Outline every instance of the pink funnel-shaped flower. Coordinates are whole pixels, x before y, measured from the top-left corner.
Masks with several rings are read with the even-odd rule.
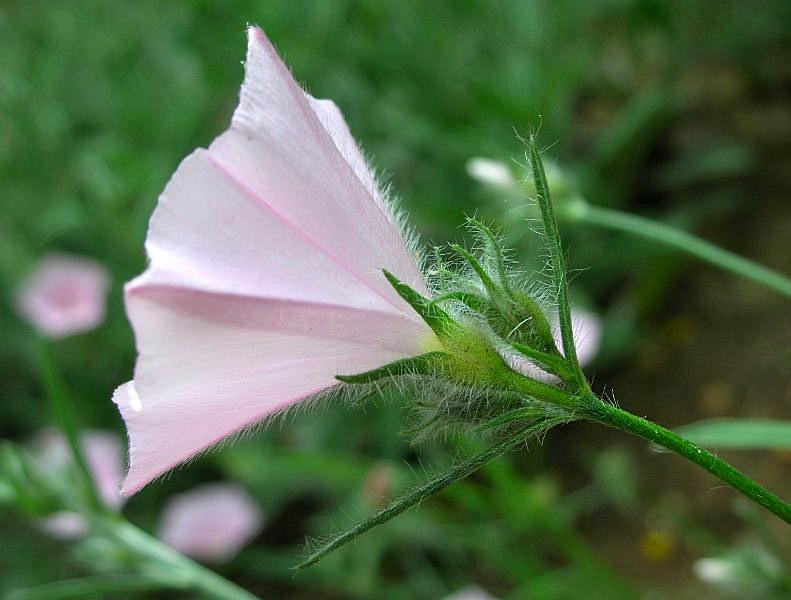
[[[146,247],[151,262],[146,272],[126,286],[126,307],[136,335],[139,356],[132,382],[119,387],[114,396],[127,426],[130,440],[130,469],[121,492],[130,495],[156,477],[230,435],[336,384],[335,375],[360,372],[427,351],[438,343],[432,332],[397,294],[380,271],[385,267],[421,293],[427,293],[420,271],[336,105],[326,100],[316,100],[301,90],[260,29],[250,28],[245,80],[231,126],[206,149],[198,149],[182,162],[163,192],[150,223]]]
[[[30,321],[41,334],[51,338],[59,338],[93,329],[105,319],[106,297],[109,280],[106,270],[98,263],[89,259],[65,255],[52,255],[43,259],[17,293],[17,310],[24,318]]]
[[[207,484],[173,497],[165,507],[161,516],[158,537],[172,547],[193,558],[209,562],[222,562],[230,559],[259,533],[263,524],[264,517],[257,505],[241,487],[229,484]]]

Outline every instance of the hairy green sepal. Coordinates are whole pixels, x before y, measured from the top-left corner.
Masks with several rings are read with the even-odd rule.
[[[413,357],[398,360],[378,368],[354,375],[336,375],[336,379],[346,384],[369,384],[384,378],[412,375],[431,374],[436,370],[438,363],[448,356],[443,352],[431,352]]]
[[[383,272],[388,281],[396,291],[421,317],[437,335],[441,339],[458,328],[457,324],[443,309],[420,294],[408,285],[400,280],[384,268]]]

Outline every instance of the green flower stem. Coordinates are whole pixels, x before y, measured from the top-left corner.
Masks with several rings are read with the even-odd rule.
[[[773,270],[726,250],[670,225],[643,217],[607,208],[592,205],[582,198],[578,198],[569,203],[563,211],[561,216],[571,220],[637,235],[682,251],[723,269],[744,277],[774,290],[791,299],[791,279]]]
[[[580,415],[605,425],[637,436],[661,446],[693,462],[768,510],[787,523],[791,525],[791,506],[775,495],[714,454],[666,428],[602,401],[591,394],[587,399],[580,411]]]
[[[257,600],[256,596],[237,585],[183,555],[120,517],[103,518],[95,525],[124,549],[150,563],[154,571],[163,574],[156,579],[161,579],[164,586],[180,588],[190,588],[199,592],[206,597],[218,600]]]
[[[50,403],[55,421],[61,429],[67,442],[72,458],[80,473],[81,483],[92,509],[98,512],[106,512],[106,507],[99,498],[94,482],[84,455],[79,433],[79,426],[68,389],[55,363],[48,340],[40,339],[38,348],[39,370],[47,397]]]

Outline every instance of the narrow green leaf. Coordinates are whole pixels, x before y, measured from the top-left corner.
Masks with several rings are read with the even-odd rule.
[[[378,368],[362,373],[351,375],[336,375],[336,379],[344,383],[351,384],[362,384],[371,383],[384,378],[407,375],[431,373],[438,360],[447,355],[443,352],[431,352],[417,356],[398,360]]]
[[[84,489],[88,500],[95,511],[100,513],[106,510],[105,504],[100,500],[86,459],[83,452],[79,423],[68,388],[56,366],[48,340],[40,339],[39,344],[39,372],[52,409],[54,419],[60,428],[67,442],[73,460],[80,474],[80,484]]]
[[[675,430],[680,434],[705,447],[744,449],[791,449],[791,421],[775,420],[743,419],[712,419],[691,424]]]
[[[396,291],[423,319],[440,338],[456,328],[456,324],[450,316],[436,304],[424,297],[413,289],[407,284],[401,281],[387,270],[382,270],[385,276]]]

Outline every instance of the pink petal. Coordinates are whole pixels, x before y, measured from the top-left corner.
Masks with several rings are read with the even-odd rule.
[[[422,352],[418,342],[425,333],[417,324],[395,315],[357,310],[339,306],[304,304],[275,300],[267,301],[166,288],[144,288],[131,294],[129,303],[130,315],[136,328],[140,354],[134,382],[121,387],[113,398],[119,405],[130,436],[130,471],[121,493],[132,493],[160,474],[225,437],[289,405],[335,384],[335,374],[365,371],[401,357]]]
[[[303,231],[253,192],[247,184],[220,165],[209,151],[199,149],[183,161],[162,194],[150,224],[146,247],[151,263],[149,269],[126,288],[133,299],[135,289],[153,285],[164,285],[253,297],[330,302],[399,314],[403,313],[332,257],[331,253],[316,245]],[[378,271],[370,278],[386,280]],[[346,237],[355,237],[350,231]]]
[[[262,300],[163,287],[147,287],[131,291],[128,303],[130,316],[136,330],[140,354],[133,381],[118,389],[113,399],[121,409],[130,438],[130,470],[121,492],[130,495],[156,477],[226,437],[306,397],[336,384],[336,374],[363,372],[399,358],[424,352],[420,341],[430,339],[421,326],[396,314],[360,310],[347,307],[276,300]]]
[[[263,524],[263,515],[258,507],[242,488],[228,484],[207,484],[172,498],[163,511],[158,536],[166,543],[183,553],[200,560],[218,562],[228,560],[257,535]]]
[[[20,315],[29,320],[41,334],[55,339],[90,330],[96,327],[105,319],[105,301],[109,280],[106,270],[98,263],[92,260],[80,257],[65,255],[50,255],[42,260],[17,294],[17,307]]]
[[[352,169],[368,193],[377,203],[387,219],[393,222],[393,217],[385,201],[382,197],[375,179],[362,152],[353,137],[338,106],[331,99],[317,99],[305,93],[306,98],[309,104],[326,131],[332,139],[337,149]],[[422,278],[418,278],[415,284],[419,287],[423,286]]]

